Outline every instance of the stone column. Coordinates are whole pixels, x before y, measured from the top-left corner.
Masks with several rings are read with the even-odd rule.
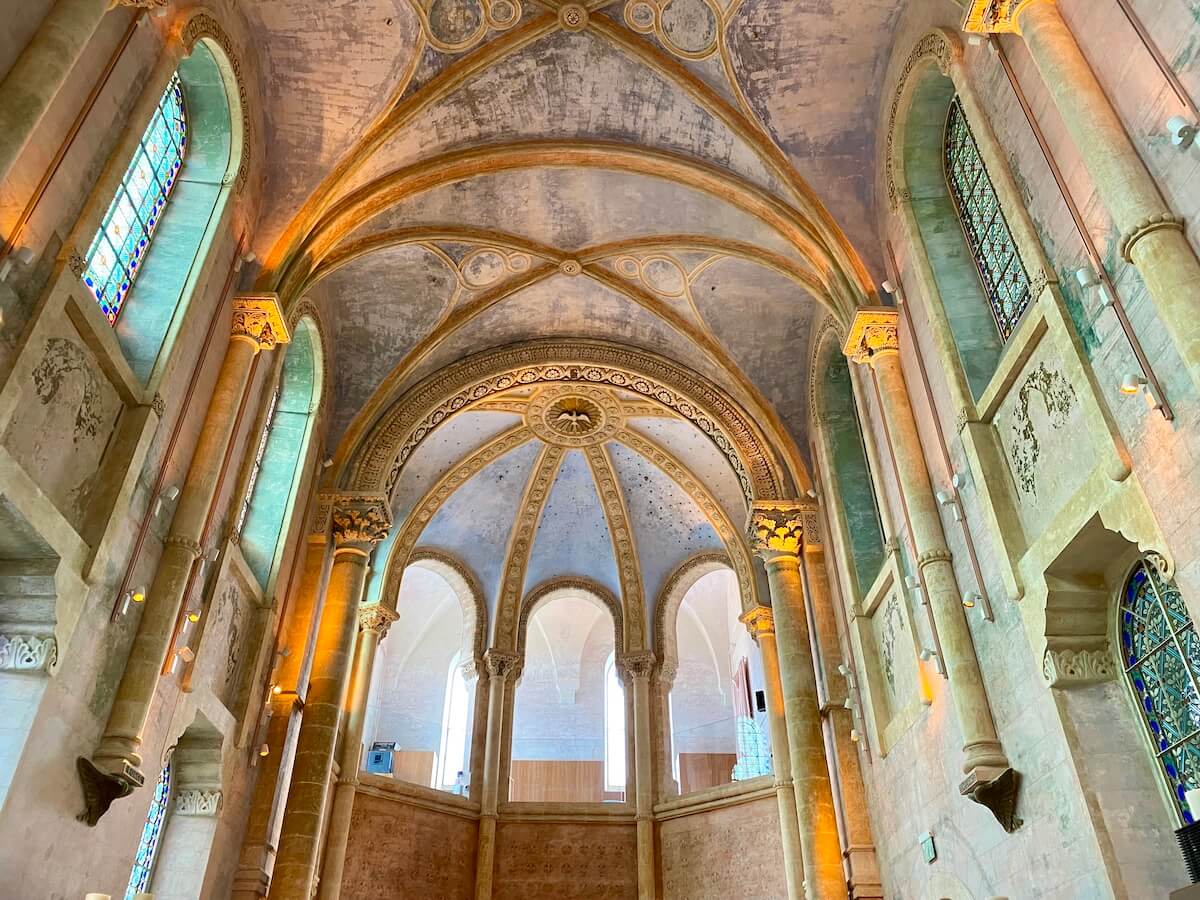
[[[813,507],[796,501],[757,502],[752,510],[749,531],[751,545],[766,567],[776,630],[779,665],[803,865],[805,897],[809,900],[846,900],[847,887],[828,770],[799,559],[803,538],[803,513]]]
[[[650,713],[650,680],[655,664],[654,654],[647,652],[624,654],[619,661],[619,670],[624,686],[632,688],[635,808],[637,835],[637,867],[639,900],[655,900],[656,895],[652,765],[653,759]]]
[[[42,21],[37,31],[16,60],[0,84],[0,171],[0,182],[4,181],[94,33],[106,11],[113,5],[137,5],[130,0],[120,0],[115,4],[108,0],[57,0]]]
[[[739,617],[759,647],[765,681],[773,770],[779,811],[788,900],[804,900],[804,870],[793,778],[784,708],[784,695],[776,642],[774,616],[771,607],[758,606]]]
[[[379,495],[346,495],[337,497],[332,511],[334,558],[318,630],[313,661],[269,896],[275,900],[306,900],[310,898],[317,862],[326,789],[330,777],[341,712],[347,693],[361,596],[365,586],[369,559],[374,545],[386,537],[391,523],[387,499]]]
[[[334,792],[318,895],[321,900],[337,900],[340,893],[358,775],[361,765],[361,749],[368,697],[378,645],[385,636],[392,622],[398,618],[397,613],[378,603],[359,607],[358,616],[359,630],[347,704],[345,710],[345,725],[338,777]]]
[[[517,655],[491,649],[485,652],[485,664],[489,675],[487,720],[476,873],[476,900],[491,900],[494,871],[496,831],[500,796],[501,765],[503,753],[504,711],[508,678],[516,676],[521,660]]]
[[[1061,14],[1055,0],[1010,0],[1005,10],[986,13],[987,0],[971,0],[964,29],[984,33],[1018,32],[1022,37],[1050,95],[1095,184],[1096,190],[1122,236],[1120,246],[1122,256],[1136,267],[1195,384],[1200,385],[1200,299],[1200,263],[1184,232],[1184,219],[1172,212]]]
[[[990,808],[1007,831],[1016,827],[1011,813],[1015,804],[1016,773],[1011,769],[996,732],[931,482],[899,357],[898,313],[892,308],[865,308],[858,311],[843,350],[852,361],[870,366],[877,380],[888,437],[892,444],[903,503],[907,511],[919,578],[924,586],[942,646],[943,662],[949,682],[949,690],[963,738],[963,770],[967,777],[960,786],[960,792]]]
[[[279,660],[275,667],[265,738],[269,754],[258,759],[254,790],[238,869],[233,883],[232,900],[260,900],[267,895],[282,805],[285,800],[313,647],[314,632],[318,623],[332,559],[328,535],[330,508],[328,498],[322,498],[308,538],[303,570],[288,608]]]
[[[235,297],[230,340],[215,384],[179,500],[116,695],[106,728],[91,761],[80,757],[78,765],[87,807],[83,819],[93,826],[115,800],[145,783],[140,752],[143,732],[167,654],[180,617],[189,573],[202,552],[200,542],[218,484],[223,458],[233,432],[256,354],[290,340],[276,295]]]

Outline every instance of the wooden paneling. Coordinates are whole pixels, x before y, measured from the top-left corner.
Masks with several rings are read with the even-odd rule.
[[[681,793],[685,794],[732,782],[732,770],[737,761],[737,754],[719,753],[679,753],[680,783]]]
[[[432,751],[402,750],[396,750],[393,757],[393,777],[400,780],[429,787],[433,777],[436,754]]]
[[[511,766],[511,783],[510,800],[537,802],[601,802],[617,795],[605,794],[603,762],[594,761],[513,760]]]

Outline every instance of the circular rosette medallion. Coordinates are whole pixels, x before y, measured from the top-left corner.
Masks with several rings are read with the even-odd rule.
[[[539,391],[530,402],[526,414],[526,421],[531,430],[544,442],[563,447],[582,447],[600,443],[612,437],[622,425],[620,405],[612,394],[599,388],[563,385]]]

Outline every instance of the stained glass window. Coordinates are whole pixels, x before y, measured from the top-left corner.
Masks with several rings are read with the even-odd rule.
[[[241,535],[252,501],[256,484],[262,469],[263,461],[275,416],[279,398],[279,390],[277,387],[270,399],[267,413],[249,478],[245,494],[241,503],[235,524],[234,533]]]
[[[175,73],[164,92],[87,254],[83,279],[111,325],[115,322],[144,261],[152,239],[180,173],[187,145],[187,124],[183,92],[179,76]]]
[[[149,885],[155,859],[162,835],[167,815],[171,791],[171,767],[169,762],[162,770],[154,789],[154,797],[149,809],[137,850],[127,889],[125,893],[125,900],[132,900],[139,893],[146,892]]]
[[[1017,250],[992,183],[959,100],[956,96],[951,103],[945,129],[944,162],[947,183],[955,203],[957,214],[1002,338],[1007,341],[1032,298],[1028,275]]]
[[[1200,692],[1197,688],[1197,678],[1200,671],[1200,648],[1195,629],[1178,589],[1162,579],[1154,565],[1142,561],[1131,575],[1122,598],[1120,622],[1123,664],[1151,739],[1158,762],[1183,821],[1189,823],[1194,820],[1185,800],[1186,791],[1200,786]]]

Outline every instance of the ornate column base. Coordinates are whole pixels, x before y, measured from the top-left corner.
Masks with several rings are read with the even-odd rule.
[[[970,771],[967,778],[959,785],[960,793],[990,810],[1007,833],[1012,833],[1024,823],[1022,819],[1015,815],[1015,811],[1019,782],[1019,774],[1010,767],[1006,768],[983,766],[977,766]]]

